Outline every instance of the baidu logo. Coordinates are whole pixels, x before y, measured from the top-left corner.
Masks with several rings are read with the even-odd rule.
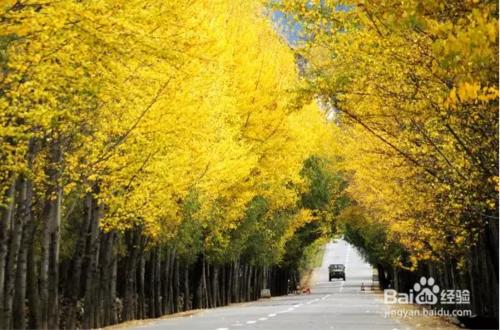
[[[425,277],[421,277],[420,281],[414,284],[413,289],[416,294],[415,299],[416,304],[426,304],[433,305],[438,302],[438,294],[440,290],[439,286],[435,282],[434,278],[430,277],[428,279]]]
[[[393,289],[388,289],[384,290],[384,302],[387,304],[409,304],[434,305],[438,303],[443,304],[470,304],[470,292],[467,290],[441,290],[433,277],[425,278],[427,277],[421,277],[419,281],[415,283],[412,289],[410,289],[408,293],[399,293]]]
[[[395,290],[389,289],[384,290],[384,302],[388,304],[393,304],[397,303],[402,304],[415,304],[413,303],[422,304],[433,305],[437,303],[439,299],[438,296],[440,289],[438,285],[435,282],[434,278],[430,277],[429,278],[421,277],[419,281],[415,283],[412,289],[410,289],[408,293],[399,293]]]

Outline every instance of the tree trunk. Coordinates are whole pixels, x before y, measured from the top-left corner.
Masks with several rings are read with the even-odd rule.
[[[173,251],[167,249],[166,257],[163,263],[162,270],[162,298],[162,315],[171,313],[171,308],[170,310],[171,302],[170,298],[171,292],[171,282],[170,278],[171,262]]]
[[[189,267],[186,262],[186,264],[184,266],[184,311],[190,310],[192,308],[190,296],[191,295],[189,285]]]
[[[30,315],[28,327],[31,329],[36,329],[41,328],[40,317],[40,308],[39,295],[38,280],[35,261],[35,248],[34,244],[30,244],[28,252],[27,261],[27,293],[29,308],[29,313]],[[33,234],[32,243],[34,240],[36,228],[33,228]]]
[[[174,273],[176,265],[176,259],[177,259],[175,250],[172,250],[170,258],[170,261],[168,271],[168,281],[167,279],[168,287],[168,303],[169,313],[171,313],[175,312],[175,304],[176,298],[174,288]]]
[[[138,316],[136,316],[140,319],[144,319],[145,317],[145,283],[145,262],[144,253],[140,252],[139,261],[138,294]]]
[[[113,251],[112,262],[112,269],[110,285],[110,305],[112,309],[111,312],[110,324],[115,324],[121,321],[121,312],[120,306],[117,300],[116,293],[117,295],[117,279],[118,263],[116,253],[117,252]]]
[[[125,268],[124,272],[125,278],[125,288],[123,310],[123,321],[128,321],[136,318],[136,301],[135,297],[136,272],[137,265],[136,264],[139,242],[139,235],[134,231],[126,234],[127,240],[127,254]]]
[[[21,246],[18,261],[18,265],[16,279],[16,293],[14,299],[14,309],[13,313],[14,327],[17,329],[26,329],[26,305],[25,301],[26,299],[27,261],[28,251],[32,245],[36,227],[32,220],[31,206],[33,195],[33,186],[30,180],[23,178],[21,193],[22,196],[20,201],[21,205],[19,209],[19,216],[23,218],[23,232]]]
[[[62,189],[60,183],[60,169],[57,167],[61,165],[62,157],[59,143],[55,142],[49,146],[50,152],[50,160],[46,167],[45,171],[48,178],[48,185],[45,200],[45,205],[43,214],[44,226],[42,241],[42,248],[40,268],[40,290],[41,312],[41,329],[53,329],[58,328],[59,305],[58,292],[59,268],[59,231],[61,215]]]
[[[218,267],[214,265],[213,267],[212,265],[211,279],[211,283],[212,295],[211,293],[212,299],[212,307],[216,307],[220,305],[219,296],[218,291],[219,293],[218,286],[218,275],[219,277]]]
[[[85,252],[87,249],[87,241],[89,240],[89,236],[91,232],[92,216],[92,199],[90,194],[86,194],[84,201],[84,205],[85,213],[79,232],[82,233],[78,236],[73,255],[73,262],[71,278],[70,298],[67,319],[67,329],[73,329],[77,328],[78,302],[80,298],[81,290],[81,283],[82,265]]]
[[[211,285],[212,281],[211,280],[212,273],[210,265],[205,260],[205,288],[206,300],[207,308],[213,308],[213,299]]]
[[[114,295],[113,288],[114,256],[114,245],[115,233],[102,234],[103,248],[101,249],[100,266],[100,283],[98,292],[99,300],[99,307],[96,311],[98,322],[97,321],[99,327],[103,327],[111,324],[112,314],[114,314]]]
[[[8,327],[5,312],[5,286],[7,266],[7,261],[9,234],[11,229],[12,215],[14,207],[15,192],[17,179],[13,179],[9,189],[6,192],[3,201],[8,205],[4,208],[1,208],[0,236],[0,328],[4,329]]]
[[[181,311],[181,304],[179,300],[181,291],[180,288],[179,264],[179,261],[177,257],[175,260],[174,266],[173,287],[174,285],[173,295],[174,307],[173,309],[174,313]]]
[[[86,206],[88,214],[91,217],[90,222],[89,240],[87,245],[86,262],[87,267],[83,277],[85,281],[84,308],[84,318],[83,327],[87,330],[96,326],[96,318],[94,306],[98,303],[94,300],[98,278],[98,270],[100,242],[99,235],[99,221],[102,213],[101,208],[91,194],[88,194],[86,198]],[[94,193],[98,193],[98,186],[94,185]]]
[[[153,317],[159,317],[162,315],[161,308],[161,260],[162,256],[160,246],[155,249],[154,271],[153,294],[153,304],[154,310]]]
[[[231,301],[234,302],[240,302],[239,287],[240,274],[239,263],[238,261],[234,261],[233,265],[232,266],[232,275],[233,279],[232,283],[232,297]]]
[[[19,178],[16,184],[15,208],[11,216],[10,233],[10,241],[9,243],[5,283],[4,309],[5,323],[6,328],[13,328],[13,303],[16,287],[15,287],[17,271],[19,251],[20,249],[23,232],[24,223],[24,215],[22,207],[24,199],[26,198],[26,180],[23,178]]]
[[[221,296],[221,304],[224,306],[228,305],[227,304],[227,297],[226,293],[227,283],[228,282],[226,278],[226,267],[224,264],[221,268],[222,273],[221,276],[221,281],[220,286],[221,292],[220,290]]]

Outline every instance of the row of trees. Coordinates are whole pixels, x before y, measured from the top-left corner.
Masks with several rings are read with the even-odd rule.
[[[441,280],[440,285],[450,289],[469,289],[472,293],[472,309],[477,316],[498,320],[498,53],[498,3],[494,1],[401,1],[397,0],[367,1],[300,1],[272,2],[275,8],[283,12],[293,31],[302,31],[296,42],[296,51],[308,83],[303,89],[304,98],[320,98],[336,122],[337,154],[342,157],[352,203],[342,216],[352,240],[365,249],[372,262],[387,269],[398,289],[406,290],[413,284],[415,275],[432,275]]]
[[[324,155],[323,146],[331,143],[331,131],[315,103],[302,103],[292,91],[298,83],[294,56],[276,35],[259,2],[210,0],[190,1],[145,0],[73,1],[12,0],[0,2],[0,299],[0,328],[94,328],[137,318],[152,317],[193,308],[211,307],[257,298],[261,288],[270,287],[273,294],[286,293],[288,278],[294,278],[304,247],[332,231],[331,202],[340,191],[339,181],[326,173],[329,162],[311,155]]]

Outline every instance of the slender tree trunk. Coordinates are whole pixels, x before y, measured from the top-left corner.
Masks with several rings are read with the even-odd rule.
[[[0,214],[1,218],[0,227],[0,329],[8,328],[6,317],[8,317],[5,313],[5,294],[7,263],[7,259],[9,239],[9,234],[11,229],[12,215],[14,208],[15,192],[17,179],[13,178],[10,188],[6,191],[3,201],[8,205],[4,208],[0,208]]]
[[[254,267],[250,265],[248,267],[247,290],[247,293],[246,300],[249,301],[252,299],[252,291],[254,272]]]
[[[154,271],[153,292],[153,304],[154,310],[153,317],[159,317],[162,315],[161,308],[161,270],[161,266],[162,252],[160,246],[155,249]]]
[[[212,273],[210,264],[209,263],[205,261],[205,288],[206,296],[207,308],[213,308],[213,301],[211,285],[212,281],[211,280]]]
[[[156,278],[156,248],[149,253],[149,259],[146,264],[146,268],[147,270],[145,275],[146,281],[146,289],[147,313],[147,318],[154,318],[156,313],[156,294],[155,289],[156,281],[155,276]]]
[[[184,310],[186,311],[191,309],[192,308],[190,296],[191,295],[189,285],[189,267],[186,262],[186,264],[184,266]]]
[[[112,260],[112,269],[110,285],[110,305],[112,309],[111,312],[110,324],[115,324],[121,321],[121,311],[117,302],[117,296],[116,298],[117,290],[117,279],[118,263],[116,253],[116,251],[113,251]],[[116,239],[116,236],[113,237]]]
[[[221,268],[222,273],[221,276],[221,286],[220,284],[221,292],[221,304],[224,306],[228,305],[227,304],[227,293],[226,295],[227,282],[228,282],[226,278],[226,265],[223,265]]]
[[[20,203],[19,216],[23,218],[23,232],[19,256],[18,257],[18,263],[16,279],[16,293],[14,299],[14,309],[13,313],[14,327],[17,329],[26,329],[26,306],[25,299],[26,301],[27,259],[28,251],[33,241],[35,229],[36,229],[31,217],[31,206],[33,195],[33,187],[31,181],[23,178]]]
[[[82,234],[78,236],[73,256],[73,264],[71,278],[70,300],[69,304],[70,304],[67,317],[67,329],[75,329],[77,326],[78,304],[81,292],[81,279],[83,258],[87,247],[88,236],[91,234],[92,214],[93,214],[92,207],[92,198],[90,194],[85,195],[84,203],[85,215],[83,218],[82,224],[79,231]]]
[[[35,262],[35,248],[34,244],[30,244],[28,248],[27,265],[27,291],[29,310],[30,317],[28,327],[31,329],[36,329],[41,328],[40,315],[40,309],[39,294],[38,281],[37,270]],[[33,242],[35,237],[35,228],[33,228],[32,238],[31,242]]]
[[[173,313],[176,311],[175,306],[176,302],[175,304],[176,298],[174,288],[174,278],[176,263],[176,252],[174,249],[171,253],[169,268],[168,274],[169,276],[167,281],[169,290],[168,291],[168,303],[169,313]]]
[[[144,253],[140,252],[139,261],[139,271],[138,292],[138,318],[141,319],[145,318],[145,262]]]
[[[169,314],[170,312],[169,308],[170,308],[169,304],[170,286],[169,288],[170,282],[169,272],[170,268],[170,260],[172,252],[173,251],[167,250],[166,256],[164,261],[162,263],[162,269],[161,267],[162,275],[162,309],[161,311],[162,315]]]
[[[181,311],[181,305],[179,300],[180,296],[180,291],[181,293],[180,286],[179,266],[179,262],[178,258],[175,259],[174,268],[173,284],[174,288],[173,293],[174,309],[173,307],[174,313]]]
[[[240,301],[247,301],[247,291],[248,285],[247,287],[248,273],[248,265],[244,264],[243,266],[243,270],[242,275],[240,282],[240,289],[239,293],[240,297]]]
[[[207,272],[206,267],[206,263],[205,256],[203,256],[202,263],[202,296],[203,304],[204,308],[209,308],[210,306],[210,304],[208,294],[209,294],[207,286],[207,278],[206,274]],[[203,298],[204,296],[204,300]]]
[[[136,315],[135,302],[136,304],[135,293],[136,271],[137,266],[136,263],[137,258],[139,241],[138,234],[135,231],[127,233],[128,239],[126,243],[128,247],[126,260],[125,271],[125,283],[124,306],[124,321],[135,319]]]
[[[233,279],[232,292],[232,297],[231,301],[234,302],[240,302],[239,288],[240,272],[239,265],[239,261],[237,260],[238,261],[234,261],[233,265],[232,275]]]
[[[101,250],[101,257],[99,258],[100,264],[99,278],[98,302],[96,311],[99,328],[111,324],[111,319],[114,312],[114,297],[112,280],[113,282],[114,260],[114,245],[115,233],[102,234],[103,247]]]
[[[95,327],[96,323],[96,316],[94,312],[95,311],[94,306],[98,302],[94,300],[96,289],[96,285],[98,274],[98,268],[99,260],[98,260],[100,244],[99,233],[99,222],[101,215],[101,207],[97,205],[97,201],[89,194],[87,197],[86,202],[87,211],[91,218],[88,247],[86,258],[87,264],[86,262],[87,267],[84,275],[85,283],[84,308],[84,320],[83,327],[87,329]],[[98,193],[97,184],[94,188],[94,193]]]
[[[5,317],[5,322],[6,328],[13,328],[13,303],[16,287],[15,287],[19,253],[23,233],[24,221],[24,216],[22,207],[23,201],[26,197],[26,180],[22,177],[18,179],[16,184],[15,209],[11,217],[11,226],[9,248],[8,254],[5,283],[4,309]]]
[[[229,304],[235,301],[233,299],[233,294],[234,278],[233,263],[231,263],[226,266],[229,273],[228,275],[227,286],[226,295],[227,293],[226,303]]]
[[[50,258],[49,269],[50,273],[49,282],[49,301],[50,305],[49,312],[49,328],[54,329],[59,327],[59,293],[58,289],[59,283],[59,255],[60,233],[61,213],[62,193],[62,189],[59,185],[56,190],[56,200],[51,203],[50,230]]]
[[[42,248],[40,270],[40,290],[41,312],[41,329],[53,329],[58,328],[59,306],[58,284],[59,280],[59,234],[61,218],[62,189],[60,181],[60,170],[59,168],[62,164],[62,155],[60,143],[54,142],[49,146],[50,154],[50,160],[45,170],[48,178],[48,186],[45,201],[45,205],[43,218],[45,219],[42,241]]]
[[[218,267],[214,265],[213,267],[212,265],[211,279],[212,279],[211,283],[212,295],[211,293],[212,299],[212,307],[216,307],[220,305],[221,304],[218,298],[219,298],[218,291],[219,293],[218,286],[218,275],[219,277],[218,271]]]

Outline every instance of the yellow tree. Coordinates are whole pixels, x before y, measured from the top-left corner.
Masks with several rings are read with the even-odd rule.
[[[325,104],[336,111],[339,141],[346,141],[339,148],[345,159],[345,168],[351,171],[351,192],[354,199],[374,214],[373,220],[387,224],[390,239],[403,245],[410,252],[411,260],[395,260],[396,265],[417,269],[419,260],[434,260],[451,272],[467,272],[484,277],[484,281],[498,286],[498,55],[498,4],[493,2],[461,1],[436,1],[408,2],[390,1],[288,1],[274,5],[275,9],[284,11],[291,20],[300,24],[305,40],[296,50],[305,60],[305,75],[309,83],[306,93],[320,97]],[[474,300],[492,299],[491,294],[481,288],[476,291]],[[477,274],[477,267],[484,267],[488,271]],[[481,266],[476,265],[476,259],[481,259]],[[485,313],[490,313],[477,305]]]
[[[203,230],[203,251],[193,250],[192,254],[215,254],[232,246],[231,234],[241,225],[251,203],[257,198],[265,198],[268,208],[262,222],[282,221],[273,232],[277,257],[271,261],[277,263],[286,243],[300,227],[314,219],[309,211],[300,209],[298,201],[309,183],[300,174],[304,160],[313,154],[322,152],[322,144],[331,138],[322,114],[314,103],[299,102],[292,91],[299,82],[295,59],[288,46],[278,38],[260,3],[256,1],[104,1],[3,1],[0,5],[0,158],[1,223],[0,231],[0,326],[6,328],[91,328],[145,315],[144,284],[145,262],[155,263],[155,276],[163,247],[168,250],[169,272],[166,281],[172,281],[172,260],[181,260],[175,249],[183,244],[189,248],[190,236],[177,243],[183,224],[189,221]],[[124,302],[123,316],[114,315],[117,291]],[[189,308],[188,262],[184,266],[186,298],[183,308]],[[176,296],[175,303],[164,301],[163,310],[180,309]],[[82,302],[84,307],[83,324],[79,325],[77,311]],[[115,276],[118,271],[125,284],[117,290]],[[239,257],[224,255],[226,262]],[[191,203],[196,204],[191,213],[186,212]],[[154,299],[159,300],[159,289],[154,292]]]

